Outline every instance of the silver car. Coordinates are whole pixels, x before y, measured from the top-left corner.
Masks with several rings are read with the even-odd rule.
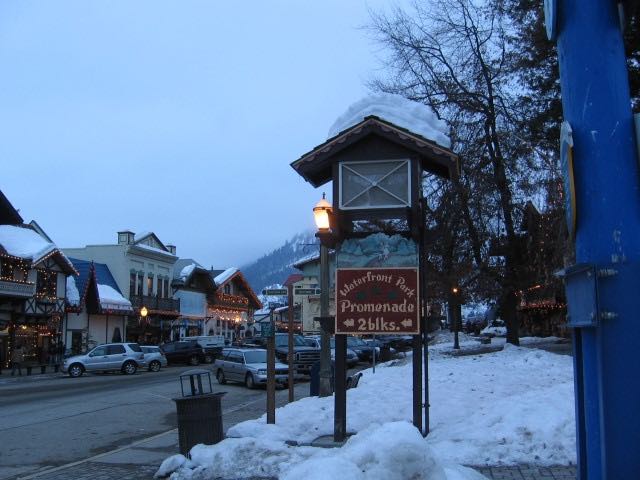
[[[144,360],[146,364],[149,371],[154,372],[158,372],[162,367],[166,367],[168,364],[167,358],[160,348],[159,346],[140,346],[141,349],[144,354]]]
[[[214,369],[217,379],[220,384],[224,384],[228,381],[242,382],[249,388],[254,388],[258,385],[266,384],[267,379],[266,350],[260,349],[224,348],[220,357],[214,362]],[[275,378],[277,383],[283,385],[287,384],[288,380],[288,366],[277,361],[275,364]]]
[[[84,372],[113,371],[120,371],[124,374],[130,375],[135,373],[139,367],[145,367],[144,354],[140,346],[136,343],[112,343],[97,346],[85,354],[73,356],[65,359],[62,368],[63,373],[67,373],[72,377],[80,377]]]

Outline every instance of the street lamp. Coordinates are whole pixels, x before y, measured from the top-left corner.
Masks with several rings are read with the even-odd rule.
[[[328,244],[330,232],[330,223],[329,218],[332,211],[332,207],[326,199],[323,192],[323,196],[313,209],[314,217],[318,231],[316,234],[320,241],[320,286],[321,290],[320,299],[321,335],[321,342],[319,382],[319,397],[325,397],[332,394],[331,381],[331,365],[330,334],[328,322],[329,310],[329,279]]]
[[[323,193],[323,197],[316,205],[313,209],[314,217],[316,225],[318,229],[319,233],[328,233],[330,229],[329,215],[330,215],[332,211],[332,207],[328,202],[325,197],[325,193]]]
[[[461,328],[461,304],[460,295],[461,293],[459,287],[453,286],[451,290],[451,295],[449,304],[450,318],[454,332],[454,342],[453,349],[460,349],[459,342],[459,332]]]

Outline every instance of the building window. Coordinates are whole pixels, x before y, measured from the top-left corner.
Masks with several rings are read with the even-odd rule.
[[[130,273],[130,288],[129,293],[130,297],[132,297],[136,295],[136,277],[137,277],[136,273]]]
[[[37,287],[36,294],[39,296],[53,298],[57,297],[57,272],[49,270],[37,270]]]
[[[142,273],[138,273],[137,278],[138,276],[137,287],[138,296],[143,296],[143,288],[144,276]]]
[[[147,279],[147,295],[152,296],[153,294],[153,276],[148,276]]]
[[[157,292],[156,292],[158,297],[164,298],[163,287],[163,281],[159,276],[157,279]]]
[[[224,287],[224,293],[226,294],[230,294],[231,292],[231,286],[230,284],[226,284]]]
[[[164,279],[164,298],[169,298],[170,295],[169,290],[169,279]]]

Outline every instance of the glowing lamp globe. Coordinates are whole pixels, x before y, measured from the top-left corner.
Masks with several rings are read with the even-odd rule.
[[[330,227],[329,216],[332,210],[332,208],[328,201],[325,199],[325,195],[323,193],[323,198],[319,201],[313,209],[314,217],[316,225],[319,231],[329,231]]]

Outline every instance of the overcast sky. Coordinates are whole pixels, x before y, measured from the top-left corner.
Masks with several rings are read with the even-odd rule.
[[[313,228],[312,208],[325,188],[316,191],[292,170],[290,163],[325,140],[330,125],[349,105],[367,94],[366,82],[377,73],[376,47],[360,27],[369,23],[368,9],[380,9],[385,0],[259,1],[80,1],[45,2],[0,2],[0,188],[26,220],[35,219],[61,248],[116,242],[117,230],[154,231],[165,244],[176,244],[179,257],[193,257],[208,267],[242,266],[277,247],[297,232]]]

